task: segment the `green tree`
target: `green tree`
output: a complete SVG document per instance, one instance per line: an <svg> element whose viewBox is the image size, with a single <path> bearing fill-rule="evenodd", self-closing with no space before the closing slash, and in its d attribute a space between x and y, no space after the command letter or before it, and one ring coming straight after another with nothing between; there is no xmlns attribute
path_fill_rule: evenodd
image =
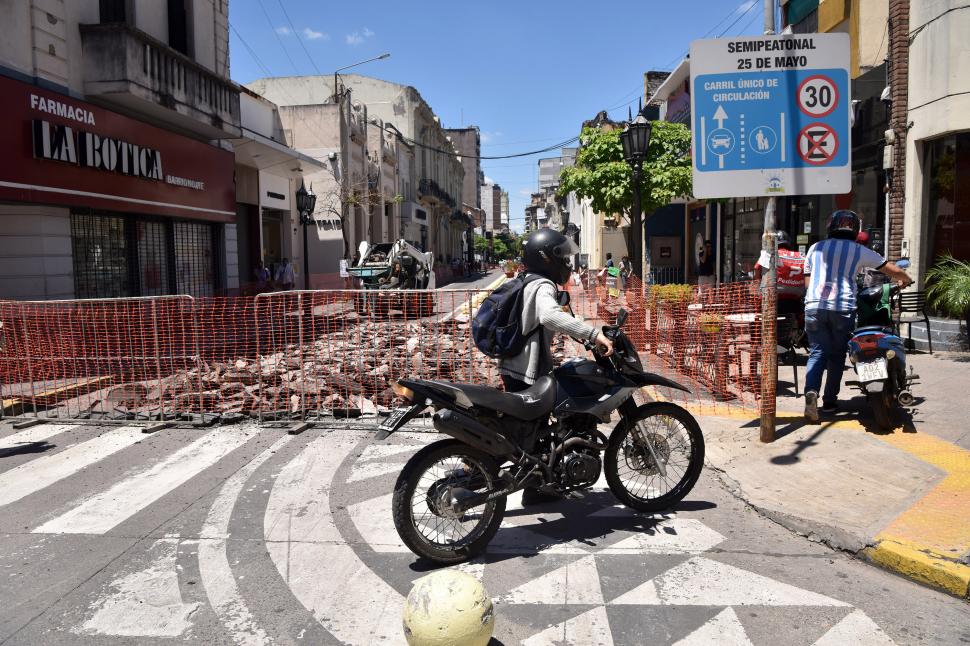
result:
<svg viewBox="0 0 970 646"><path fill-rule="evenodd" d="M573 191L580 197L590 199L595 210L600 213L629 215L633 202L632 169L624 159L619 129L608 131L592 128L584 128L580 137L581 145L574 166L564 168L560 177L559 195L564 196ZM654 120L647 157L644 162L641 185L641 210L645 217L677 198L690 195L692 188L692 167L689 154L691 142L690 131L682 124Z"/></svg>
<svg viewBox="0 0 970 646"><path fill-rule="evenodd" d="M486 238L481 235L475 234L474 239L474 248L476 253L482 255L483 257L487 254L488 246L488 242Z"/></svg>
<svg viewBox="0 0 970 646"><path fill-rule="evenodd" d="M505 259L510 257L510 253L509 246L503 238L499 237L495 237L493 240L493 250L495 258L500 260Z"/></svg>

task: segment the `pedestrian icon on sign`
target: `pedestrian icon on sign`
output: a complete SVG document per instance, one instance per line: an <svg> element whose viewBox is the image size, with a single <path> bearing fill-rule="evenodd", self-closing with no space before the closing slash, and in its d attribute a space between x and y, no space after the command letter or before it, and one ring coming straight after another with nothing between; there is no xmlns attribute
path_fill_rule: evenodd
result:
<svg viewBox="0 0 970 646"><path fill-rule="evenodd" d="M767 126L758 126L752 130L748 136L748 144L750 149L759 154L766 154L774 150L777 144L778 139L775 130Z"/></svg>

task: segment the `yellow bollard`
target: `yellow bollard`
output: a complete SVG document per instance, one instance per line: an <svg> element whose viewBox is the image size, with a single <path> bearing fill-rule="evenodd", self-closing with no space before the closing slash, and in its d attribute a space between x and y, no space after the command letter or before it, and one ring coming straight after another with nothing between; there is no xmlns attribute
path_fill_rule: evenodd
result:
<svg viewBox="0 0 970 646"><path fill-rule="evenodd" d="M444 569L429 574L417 580L407 598L404 609L403 622L405 636L409 646L486 646L490 640L494 629L494 618L492 602L483 585L471 575L453 569Z"/></svg>

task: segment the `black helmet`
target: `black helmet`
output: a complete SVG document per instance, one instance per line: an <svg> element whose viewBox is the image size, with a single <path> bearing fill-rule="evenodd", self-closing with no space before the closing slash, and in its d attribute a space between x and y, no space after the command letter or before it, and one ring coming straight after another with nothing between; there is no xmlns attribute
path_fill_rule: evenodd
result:
<svg viewBox="0 0 970 646"><path fill-rule="evenodd" d="M861 229L861 219L854 211L848 210L836 210L830 217L827 228L828 236L832 238L841 238L855 241Z"/></svg>
<svg viewBox="0 0 970 646"><path fill-rule="evenodd" d="M776 236L777 242L777 247L780 249L784 248L785 249L792 250L792 245L791 240L786 231L778 231Z"/></svg>
<svg viewBox="0 0 970 646"><path fill-rule="evenodd" d="M560 232L547 228L543 228L530 235L523 246L523 263L528 271L541 275L553 281L558 285L565 284L570 276L571 270L568 258L579 251L575 243Z"/></svg>

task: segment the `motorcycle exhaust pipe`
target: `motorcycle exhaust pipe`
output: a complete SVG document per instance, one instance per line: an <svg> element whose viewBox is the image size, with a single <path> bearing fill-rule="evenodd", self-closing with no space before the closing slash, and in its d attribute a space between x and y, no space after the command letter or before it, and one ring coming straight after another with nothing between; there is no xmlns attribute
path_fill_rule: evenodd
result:
<svg viewBox="0 0 970 646"><path fill-rule="evenodd" d="M503 435L488 428L469 416L450 409L446 409L436 413L433 417L433 424L435 429L484 452L497 457L501 457L521 453L520 449Z"/></svg>
<svg viewBox="0 0 970 646"><path fill-rule="evenodd" d="M911 406L914 402L914 397L910 390L903 390L897 395L897 399L900 405L905 406Z"/></svg>

